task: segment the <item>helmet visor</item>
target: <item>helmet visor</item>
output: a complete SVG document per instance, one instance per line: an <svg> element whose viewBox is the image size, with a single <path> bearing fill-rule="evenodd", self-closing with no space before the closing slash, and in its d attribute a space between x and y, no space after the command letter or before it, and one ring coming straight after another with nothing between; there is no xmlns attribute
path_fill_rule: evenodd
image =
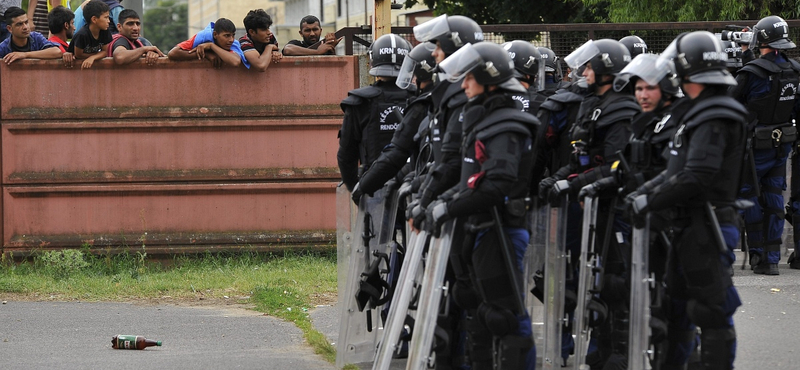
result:
<svg viewBox="0 0 800 370"><path fill-rule="evenodd" d="M664 65L665 68L659 69L655 67L658 56L654 54L640 54L630 63L626 66L614 80L614 90L618 92L624 88L632 77L637 77L645 81L648 85L655 86L668 74L669 70L668 65Z"/></svg>
<svg viewBox="0 0 800 370"><path fill-rule="evenodd" d="M545 90L545 62L543 58L539 58L538 63L538 67L534 83L537 91L541 91Z"/></svg>
<svg viewBox="0 0 800 370"><path fill-rule="evenodd" d="M456 82L462 79L465 75L484 62L478 52L473 48L471 44L466 44L439 64L439 69L447 75L447 79L451 82Z"/></svg>
<svg viewBox="0 0 800 370"><path fill-rule="evenodd" d="M434 69L437 65L429 65L427 62L427 55L417 55L422 57L420 61L415 60L408 54L404 59L397 76L396 85L404 90L410 85L415 74L416 69L419 68L429 73L433 73ZM421 48L431 54L435 49L435 45L428 43L422 43Z"/></svg>
<svg viewBox="0 0 800 370"><path fill-rule="evenodd" d="M415 38L420 42L426 42L431 41L450 32L449 25L447 21L447 14L440 15L441 16L418 25L413 28Z"/></svg>
<svg viewBox="0 0 800 370"><path fill-rule="evenodd" d="M589 61L594 57L600 54L600 51L591 39L580 47L568 55L564 59L568 66L574 70L576 70L581 66L585 64Z"/></svg>
<svg viewBox="0 0 800 370"><path fill-rule="evenodd" d="M668 47L661 53L656 61L655 66L656 69L668 69L671 62L678 56L677 49L677 44L678 38L674 39Z"/></svg>
<svg viewBox="0 0 800 370"><path fill-rule="evenodd" d="M418 62L408 57L406 57L403 62L398 73L396 81L396 85L402 89L406 89L410 86L414 76L414 71L418 63Z"/></svg>

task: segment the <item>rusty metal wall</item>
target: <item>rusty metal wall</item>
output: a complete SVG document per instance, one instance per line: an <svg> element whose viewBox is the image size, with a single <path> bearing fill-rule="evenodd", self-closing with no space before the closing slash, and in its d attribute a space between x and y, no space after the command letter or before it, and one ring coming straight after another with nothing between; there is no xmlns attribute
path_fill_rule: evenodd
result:
<svg viewBox="0 0 800 370"><path fill-rule="evenodd" d="M166 58L151 68L141 63L118 68L108 59L96 62L90 70L66 69L57 61L24 61L0 65L0 120L2 191L2 222L3 252L24 255L37 250L89 245L98 251L143 250L152 254L246 248L268 250L293 246L329 246L335 242L335 187L340 179L336 162L337 132L341 124L340 102L348 90L359 86L358 57L349 56L330 57L287 57L264 73L230 68L215 70L206 62L169 62Z"/></svg>

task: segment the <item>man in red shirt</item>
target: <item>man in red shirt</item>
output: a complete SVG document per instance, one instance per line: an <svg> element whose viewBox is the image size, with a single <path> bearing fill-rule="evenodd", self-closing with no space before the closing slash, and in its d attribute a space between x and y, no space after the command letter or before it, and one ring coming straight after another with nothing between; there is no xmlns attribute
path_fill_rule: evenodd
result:
<svg viewBox="0 0 800 370"><path fill-rule="evenodd" d="M74 13L70 10L62 6L59 6L52 9L48 16L48 24L51 36L48 40L58 45L59 48L62 54L62 59L66 67L73 67L74 55L67 51L68 47L67 39L68 40L72 38L75 30L74 21Z"/></svg>

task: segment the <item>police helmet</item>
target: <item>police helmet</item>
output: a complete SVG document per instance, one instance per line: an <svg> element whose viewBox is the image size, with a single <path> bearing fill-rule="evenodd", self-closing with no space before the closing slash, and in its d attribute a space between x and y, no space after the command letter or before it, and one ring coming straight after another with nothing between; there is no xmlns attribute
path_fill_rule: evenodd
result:
<svg viewBox="0 0 800 370"><path fill-rule="evenodd" d="M610 75L614 76L620 72L631 60L630 53L626 47L618 41L611 39L603 39L595 41L589 40L565 58L565 61L573 70L577 70L589 62L596 75Z"/></svg>
<svg viewBox="0 0 800 370"><path fill-rule="evenodd" d="M411 84L413 77L417 77L417 81L428 81L432 79L433 71L436 66L436 61L432 54L435 48L435 44L427 43L421 43L414 47L405 58L399 72L396 83L400 88L405 89Z"/></svg>
<svg viewBox="0 0 800 370"><path fill-rule="evenodd" d="M622 38L618 41L623 44L629 51L631 58L634 58L640 54L647 53L648 47L644 40L639 37L634 35L630 35Z"/></svg>
<svg viewBox="0 0 800 370"><path fill-rule="evenodd" d="M413 31L416 39L421 42L438 42L442 50L446 56L451 55L464 45L483 41L484 37L483 32L479 25L473 20L464 16L448 16L445 14L434 19L414 27Z"/></svg>
<svg viewBox="0 0 800 370"><path fill-rule="evenodd" d="M556 79L560 80L563 76L563 75L559 61L559 59L556 55L551 49L544 47L537 47L544 61L545 71L547 73L554 73Z"/></svg>
<svg viewBox="0 0 800 370"><path fill-rule="evenodd" d="M787 22L783 18L773 15L761 19L753 29L753 37L751 43L751 47L757 47L762 44L767 44L770 48L777 49L791 49L797 47L789 38L789 30Z"/></svg>
<svg viewBox="0 0 800 370"><path fill-rule="evenodd" d="M514 64L507 52L498 44L487 42L466 45L440 63L440 68L447 76L449 81L456 82L460 80L468 73L472 73L477 83L484 85L496 85L501 88L511 91L526 92L524 88L515 77Z"/></svg>
<svg viewBox="0 0 800 370"><path fill-rule="evenodd" d="M727 69L728 55L722 48L717 38L711 33L707 31L696 31L679 35L660 56L656 64L657 69L672 61L678 76L685 82L715 85L736 85L736 81Z"/></svg>
<svg viewBox="0 0 800 370"><path fill-rule="evenodd" d="M515 40L513 41L504 43L502 46L508 53L514 64L514 68L522 75L538 76L539 71L539 67L543 66L541 54L537 48L528 42L520 40Z"/></svg>
<svg viewBox="0 0 800 370"><path fill-rule="evenodd" d="M368 73L373 76L388 77L397 77L404 59L411 49L410 43L403 38L395 34L387 34L380 37L371 44L368 51L371 68Z"/></svg>

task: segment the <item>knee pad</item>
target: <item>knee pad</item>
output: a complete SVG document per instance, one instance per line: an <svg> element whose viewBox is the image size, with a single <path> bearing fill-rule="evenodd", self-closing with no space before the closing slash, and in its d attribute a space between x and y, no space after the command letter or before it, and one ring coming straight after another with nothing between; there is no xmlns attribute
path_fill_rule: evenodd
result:
<svg viewBox="0 0 800 370"><path fill-rule="evenodd" d="M465 310L473 310L478 308L481 302L480 298L477 293L468 282L460 280L453 285L452 291L453 299L458 306Z"/></svg>
<svg viewBox="0 0 800 370"><path fill-rule="evenodd" d="M701 360L705 369L720 370L728 370L732 369L732 363L734 352L736 338L736 334L734 328L724 328L718 329L702 328L701 335Z"/></svg>
<svg viewBox="0 0 800 370"><path fill-rule="evenodd" d="M518 331L519 323L515 315L510 310L494 306L486 303L483 303L479 306L477 314L489 331L495 336L504 336L512 332Z"/></svg>
<svg viewBox="0 0 800 370"><path fill-rule="evenodd" d="M687 303L686 308L687 314L692 322L706 330L706 328L711 329L722 328L727 325L727 317L720 307L713 305L709 305L698 301L694 299L690 299Z"/></svg>
<svg viewBox="0 0 800 370"><path fill-rule="evenodd" d="M624 277L614 274L606 274L603 278L603 289L601 295L602 299L607 302L618 302L621 306L627 307L627 303L630 295L628 285L627 285Z"/></svg>

